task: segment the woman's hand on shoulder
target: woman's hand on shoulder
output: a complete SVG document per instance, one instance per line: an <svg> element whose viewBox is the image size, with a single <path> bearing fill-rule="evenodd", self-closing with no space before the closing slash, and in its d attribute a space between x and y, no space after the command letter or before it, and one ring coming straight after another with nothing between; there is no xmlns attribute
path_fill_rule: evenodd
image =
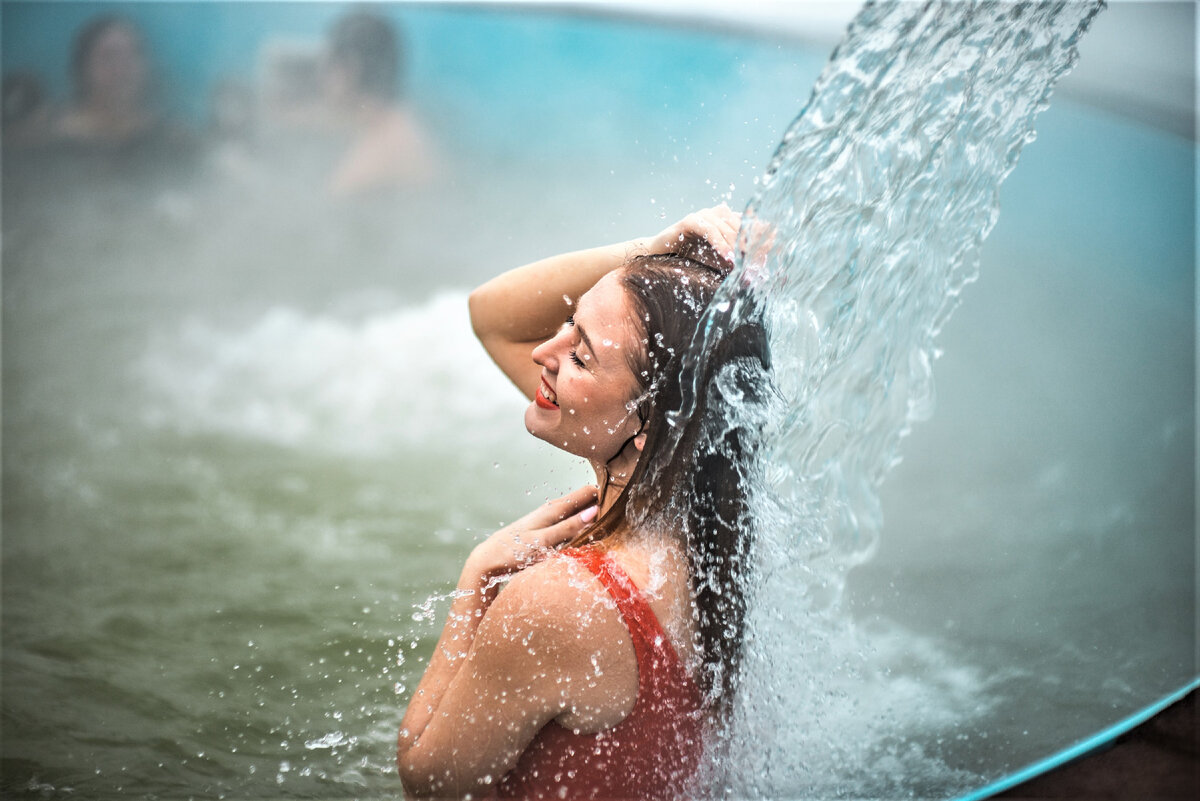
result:
<svg viewBox="0 0 1200 801"><path fill-rule="evenodd" d="M565 712L586 713L615 724L632 709L637 693L637 664L633 649L623 640L629 636L614 603L597 580L588 580L589 571L568 558L545 560L517 574L480 618L477 632L462 659L462 666L428 714L428 723L416 735L402 728L398 750L399 771L407 794L416 797L461 797L468 793L486 797L516 763L540 730Z"/></svg>
<svg viewBox="0 0 1200 801"><path fill-rule="evenodd" d="M595 518L598 492L596 487L589 485L546 503L494 533L473 550L465 565L459 589L480 590L495 580L510 575L543 559L556 548L578 536Z"/></svg>
<svg viewBox="0 0 1200 801"><path fill-rule="evenodd" d="M742 215L731 210L725 203L718 206L693 212L664 230L651 240L646 251L651 254L673 253L678 251L682 243L695 236L705 239L723 259L733 262Z"/></svg>

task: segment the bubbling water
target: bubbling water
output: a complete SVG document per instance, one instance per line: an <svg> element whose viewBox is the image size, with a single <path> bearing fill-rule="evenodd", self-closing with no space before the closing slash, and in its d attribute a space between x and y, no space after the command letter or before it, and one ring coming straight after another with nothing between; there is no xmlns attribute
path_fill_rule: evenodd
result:
<svg viewBox="0 0 1200 801"><path fill-rule="evenodd" d="M899 442L932 411L935 338L978 271L978 249L998 219L998 187L1014 167L1055 84L1074 65L1077 44L1103 3L870 3L859 14L820 77L808 104L787 132L741 224L739 264L708 311L684 369L685 401L671 422L681 432L700 403L724 410L709 426L760 432L753 475L754 570L741 683L735 716L705 785L737 797L859 797L949 793L978 779L940 762L936 749L909 735L923 724L937 725L921 707L946 693L933 682L906 697L897 693L880 646L836 614L847 570L873 554L882 524L878 487L899 458ZM704 380L704 356L714 352L728 332L751 320L768 331L773 366L757 382L770 388L757 404L741 402L745 381Z"/></svg>

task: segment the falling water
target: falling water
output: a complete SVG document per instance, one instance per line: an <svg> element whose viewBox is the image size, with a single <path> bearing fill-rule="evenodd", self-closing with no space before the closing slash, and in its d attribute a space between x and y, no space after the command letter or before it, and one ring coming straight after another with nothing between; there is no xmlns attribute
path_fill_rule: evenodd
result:
<svg viewBox="0 0 1200 801"><path fill-rule="evenodd" d="M743 261L713 305L699 348L708 353L725 330L747 315L760 315L769 333L773 363L756 503L757 571L738 714L723 755L724 787L736 797L857 797L947 794L978 780L941 762L934 736L921 740L918 702L897 714L884 706L893 691L870 641L836 616L847 570L872 556L882 524L878 487L900 457L900 444L913 424L931 415L936 336L977 274L979 247L997 221L999 185L1014 167L1055 84L1074 64L1077 44L1102 3L995 3L882 3L865 6L824 70L805 109L789 128L744 218L741 235Z"/></svg>

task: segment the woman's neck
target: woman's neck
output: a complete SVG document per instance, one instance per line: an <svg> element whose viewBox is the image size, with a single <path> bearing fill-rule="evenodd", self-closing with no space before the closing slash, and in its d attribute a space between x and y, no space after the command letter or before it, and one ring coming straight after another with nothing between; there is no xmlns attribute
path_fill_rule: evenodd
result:
<svg viewBox="0 0 1200 801"><path fill-rule="evenodd" d="M599 515L603 516L616 502L628 484L632 471L632 466L627 470L614 470L605 465L593 464L596 476L596 485L599 491Z"/></svg>
<svg viewBox="0 0 1200 801"><path fill-rule="evenodd" d="M642 452L633 445L631 440L619 453L607 462L591 461L596 475L596 485L600 492L600 515L604 514L612 506L628 484L637 466Z"/></svg>

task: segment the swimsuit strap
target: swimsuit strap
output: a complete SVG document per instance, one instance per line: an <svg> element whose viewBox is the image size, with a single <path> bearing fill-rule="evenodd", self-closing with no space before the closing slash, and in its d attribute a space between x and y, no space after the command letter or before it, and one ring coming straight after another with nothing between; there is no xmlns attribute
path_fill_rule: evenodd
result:
<svg viewBox="0 0 1200 801"><path fill-rule="evenodd" d="M599 579L615 602L630 632L639 664L650 665L652 661L662 664L661 659L686 676L675 650L670 645L663 629L642 591L636 586L622 567L607 553L595 547L565 549L561 552L585 567Z"/></svg>

